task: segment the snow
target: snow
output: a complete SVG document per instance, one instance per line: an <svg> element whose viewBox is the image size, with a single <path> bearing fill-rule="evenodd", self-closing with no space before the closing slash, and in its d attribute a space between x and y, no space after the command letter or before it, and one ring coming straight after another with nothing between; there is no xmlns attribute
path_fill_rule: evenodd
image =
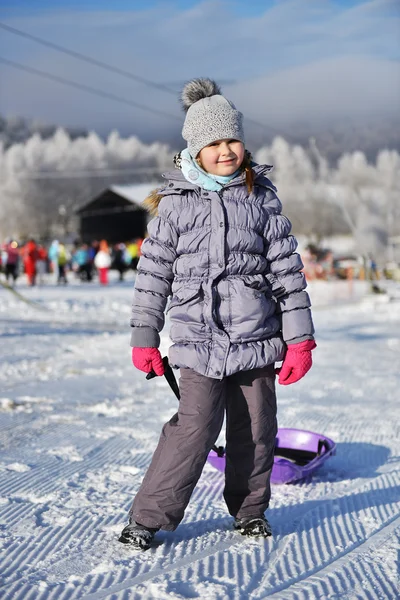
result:
<svg viewBox="0 0 400 600"><path fill-rule="evenodd" d="M279 424L323 433L337 442L337 453L310 480L296 485L274 485L269 516L275 535L269 540L246 539L234 532L222 498L223 475L207 464L182 523L175 532L158 532L156 547L142 554L117 542L131 502L148 465L163 423L173 414L177 403L163 378L148 381L130 365L128 325L133 281L101 288L96 284L71 284L64 289L51 285L30 290L23 283L17 288L32 305L0 288L0 448L0 595L3 600L106 599L112 600L167 599L245 600L278 599L390 599L399 598L400 478L399 440L400 436L400 290L392 285L388 294L368 296L366 286L317 282L310 286L318 344L311 373L296 385L278 388ZM162 353L168 350L168 322L162 338Z"/></svg>

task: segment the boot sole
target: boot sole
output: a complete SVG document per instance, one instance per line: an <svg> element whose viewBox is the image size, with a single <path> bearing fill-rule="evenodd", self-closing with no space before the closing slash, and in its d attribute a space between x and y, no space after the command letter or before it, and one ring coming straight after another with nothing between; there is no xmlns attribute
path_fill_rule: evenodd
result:
<svg viewBox="0 0 400 600"><path fill-rule="evenodd" d="M265 532L255 531L250 531L242 530L238 529L237 531L243 536L248 537L260 537L267 538L272 536L272 532L268 532L264 531Z"/></svg>
<svg viewBox="0 0 400 600"><path fill-rule="evenodd" d="M149 549L151 547L151 543L146 542L145 540L138 538L131 538L123 536L120 536L119 540L118 541L135 549L142 550L144 551Z"/></svg>

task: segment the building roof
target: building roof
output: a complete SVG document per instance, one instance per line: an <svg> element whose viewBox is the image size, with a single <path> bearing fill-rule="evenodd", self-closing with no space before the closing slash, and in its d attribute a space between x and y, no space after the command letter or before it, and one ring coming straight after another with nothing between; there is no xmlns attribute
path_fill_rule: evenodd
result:
<svg viewBox="0 0 400 600"><path fill-rule="evenodd" d="M160 187L160 181L155 181L153 182L140 184L126 185L112 185L107 188L117 194L135 204L140 205L145 199L155 188Z"/></svg>
<svg viewBox="0 0 400 600"><path fill-rule="evenodd" d="M75 212L82 215L87 215L94 210L99 214L99 210L104 213L104 209L108 209L106 198L110 192L121 198L126 204L126 210L145 210L141 205L150 192L162 185L159 181L147 182L149 183L126 185L112 185L106 188L99 194L83 205L78 208Z"/></svg>

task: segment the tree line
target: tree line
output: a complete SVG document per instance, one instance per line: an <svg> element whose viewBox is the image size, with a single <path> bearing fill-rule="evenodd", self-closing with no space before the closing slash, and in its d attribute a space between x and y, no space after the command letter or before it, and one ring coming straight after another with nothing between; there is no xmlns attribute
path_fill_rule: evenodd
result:
<svg viewBox="0 0 400 600"><path fill-rule="evenodd" d="M168 145L160 143L144 144L134 136L122 138L118 132L112 132L105 141L93 132L75 137L59 127L46 137L35 133L23 141L6 146L0 143L0 236L24 238L35 236L45 239L74 233L78 225L74 211L112 184L131 184L146 181L162 181L161 172L173 169L173 152ZM316 140L312 139L305 145L292 144L278 136L271 143L254 152L254 161L274 165L271 178L276 185L286 213L292 221L295 235L303 235L315 243L324 238L339 234L352 234L361 253L371 253L383 260L389 236L400 236L400 154L395 150L381 149L373 162L369 161L362 151L343 153L334 164L329 163L318 147Z"/></svg>

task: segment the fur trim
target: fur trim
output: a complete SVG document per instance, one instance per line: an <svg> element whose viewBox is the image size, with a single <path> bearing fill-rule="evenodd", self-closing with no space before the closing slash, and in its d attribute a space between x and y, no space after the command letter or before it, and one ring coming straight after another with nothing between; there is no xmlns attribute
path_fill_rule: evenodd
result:
<svg viewBox="0 0 400 600"><path fill-rule="evenodd" d="M153 217L158 215L158 206L160 202L163 197L163 195L159 194L159 188L155 188L149 195L142 203L144 207Z"/></svg>
<svg viewBox="0 0 400 600"><path fill-rule="evenodd" d="M204 98L221 94L221 90L215 81L207 78L197 78L199 79L194 79L186 83L181 92L181 101L184 111L187 112L191 105Z"/></svg>

